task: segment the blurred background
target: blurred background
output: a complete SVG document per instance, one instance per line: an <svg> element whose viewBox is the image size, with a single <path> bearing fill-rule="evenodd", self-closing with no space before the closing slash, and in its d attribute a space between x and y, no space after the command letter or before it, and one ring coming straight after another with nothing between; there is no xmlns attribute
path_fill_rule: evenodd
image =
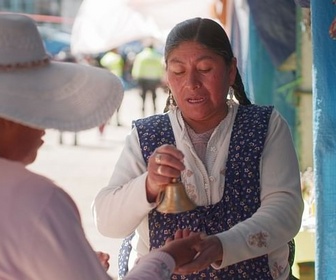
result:
<svg viewBox="0 0 336 280"><path fill-rule="evenodd" d="M120 108L107 124L96 129L76 134L51 131L47 133L45 145L41 151L38 159L31 168L52 178L64 186L77 203L82 214L83 226L94 248L110 253L112 255L110 273L115 276L117 269L117 251L121 241L103 237L97 232L93 223L90 206L95 194L107 184L126 137L130 130L132 120L163 111L167 95L165 89L164 76L157 88L156 98L145 98L154 94L150 92L143 96L136 79L132 75L133 62L137 54L150 45L154 47L156 52L162 55L166 35L175 24L188 18L199 16L215 19L223 25L229 36L238 62L238 66L249 97L255 104L272 104L280 111L287 121L291 130L300 162L307 207L303 227L297 238L297 257L294 272L298 277L300 263L301 271L309 274L315 258L315 241L314 196L314 182L312 175L313 158L312 87L312 54L310 1L289 0L275 1L230 0L52 0L0 0L0 12L26 13L36 21L47 50L52 59L107 68L113 72L116 64L111 59L106 65L102 59L107 53L119 54L118 74L125 88L125 97Z"/></svg>
<svg viewBox="0 0 336 280"><path fill-rule="evenodd" d="M131 75L132 65L136 54L149 44L154 45L157 52L162 54L166 35L175 24L185 19L198 16L213 18L222 24L230 37L235 54L238 59L238 66L250 99L256 104L273 104L282 114L289 124L295 141L303 171L312 166L312 123L304 121L312 118L311 102L312 84L312 56L310 8L310 0L259 1L245 0L101 0L0 0L0 10L27 14L36 20L47 50L54 59L87 64L102 67L100 60L106 53L112 51L120 55L123 60L121 76L126 90L136 88L138 84Z"/></svg>

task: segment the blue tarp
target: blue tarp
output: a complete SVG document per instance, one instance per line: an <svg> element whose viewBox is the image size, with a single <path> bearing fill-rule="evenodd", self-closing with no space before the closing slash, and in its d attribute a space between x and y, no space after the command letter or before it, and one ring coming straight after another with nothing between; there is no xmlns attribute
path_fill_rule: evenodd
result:
<svg viewBox="0 0 336 280"><path fill-rule="evenodd" d="M38 28L44 43L47 52L53 56L57 55L60 51L68 49L70 49L70 44L71 34L67 32L60 30L60 27L54 27L46 25L39 25Z"/></svg>
<svg viewBox="0 0 336 280"><path fill-rule="evenodd" d="M294 0L286 0L276 1L266 0L260 1L252 0L248 0L250 11L252 17L258 33L269 55L271 60L275 67L279 66L296 50L296 6Z"/></svg>
<svg viewBox="0 0 336 280"><path fill-rule="evenodd" d="M313 142L314 152L314 174L317 210L316 215L317 220L316 225L317 230L316 243L316 279L331 280L335 280L336 270L336 244L335 240L336 228L336 174L335 170L336 162L336 140L335 136L336 126L336 112L335 108L336 100L336 85L335 81L336 65L336 41L330 38L328 33L329 27L336 14L336 6L329 0L311 0L312 24L313 67L313 134L314 138Z"/></svg>
<svg viewBox="0 0 336 280"><path fill-rule="evenodd" d="M296 73L292 71L280 71L271 63L269 55L261 41L258 35L253 21L251 19L249 26L249 50L246 63L246 73L247 81L245 82L250 97L255 104L266 105L273 104L276 108L284 117L287 121L293 135L295 135L296 123L295 108L295 104L293 96L294 88L289 86L287 90L279 91L279 87L290 83L296 79Z"/></svg>
<svg viewBox="0 0 336 280"><path fill-rule="evenodd" d="M292 84L296 79L296 71L280 71L278 68L288 57L296 51L296 6L293 0L273 1L265 0L263 1L250 1L249 6L250 13L248 25L248 34L241 34L240 22L237 16L237 13L234 9L232 19L232 31L231 38L233 49L238 61L238 66L249 98L253 103L263 105L274 105L277 110L281 113L288 123L294 138L296 134L296 116L294 96L295 85L289 86L284 90L278 90L284 86ZM249 37L245 41L248 45L246 58L242 56L244 45L243 47L242 36ZM275 13L277 17L273 19Z"/></svg>

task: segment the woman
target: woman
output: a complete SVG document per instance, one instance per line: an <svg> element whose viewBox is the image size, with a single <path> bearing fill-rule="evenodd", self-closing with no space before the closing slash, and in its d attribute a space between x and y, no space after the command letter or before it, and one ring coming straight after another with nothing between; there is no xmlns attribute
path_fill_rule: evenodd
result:
<svg viewBox="0 0 336 280"><path fill-rule="evenodd" d="M251 105L246 96L227 35L219 24L209 19L194 18L177 24L168 35L165 50L165 58L167 74L167 84L170 91L170 108L167 114L155 115L135 122L108 186L102 189L96 197L94 207L97 227L102 234L115 238L127 237L135 230L135 236L132 240L132 250L129 262L130 266L136 257L147 254L151 249L159 247L179 228L188 228L194 231L202 231L208 235L196 259L178 272L190 274L184 278L174 274L171 279L289 279L290 275L292 254L290 242L299 230L303 206L300 187L299 167L290 132L285 121L273 107ZM199 206L194 210L178 214L162 214L156 210L156 200L159 194L172 179L180 177L185 187L187 194ZM234 102L233 95L239 103Z"/></svg>
<svg viewBox="0 0 336 280"><path fill-rule="evenodd" d="M39 149L43 144L45 129L55 129L63 131L78 131L95 127L106 121L120 104L123 96L123 89L119 79L105 70L71 63L54 62L49 59L36 25L33 20L26 16L15 14L0 13L0 194L0 253L1 257L0 268L0 279L72 279L110 279L107 273L109 256L101 252L95 253L84 235L78 210L73 200L62 189L49 179L30 171L26 166L35 161Z"/></svg>

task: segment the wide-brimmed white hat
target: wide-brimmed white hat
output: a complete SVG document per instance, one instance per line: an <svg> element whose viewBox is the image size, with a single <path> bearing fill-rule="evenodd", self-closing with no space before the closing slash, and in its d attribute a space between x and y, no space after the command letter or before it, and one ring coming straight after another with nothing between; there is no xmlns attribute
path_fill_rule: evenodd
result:
<svg viewBox="0 0 336 280"><path fill-rule="evenodd" d="M116 109L120 106L123 96L123 88L120 79L107 70L96 67L71 63L51 61L46 52L35 22L27 16L8 13L0 13L0 117L33 127L46 129L51 128L63 131L78 131L92 128L102 124L110 118Z"/></svg>

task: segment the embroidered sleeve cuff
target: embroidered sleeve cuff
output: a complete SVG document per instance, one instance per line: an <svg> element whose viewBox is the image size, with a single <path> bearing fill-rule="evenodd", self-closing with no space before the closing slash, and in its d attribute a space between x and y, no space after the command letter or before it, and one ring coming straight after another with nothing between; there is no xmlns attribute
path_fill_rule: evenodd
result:
<svg viewBox="0 0 336 280"><path fill-rule="evenodd" d="M175 267L175 262L173 258L167 253L159 251L153 251L148 254L144 256L137 260L135 266L130 273L130 275L134 275L135 272L136 275L149 276L153 279L160 280L167 280L171 279L171 275Z"/></svg>

